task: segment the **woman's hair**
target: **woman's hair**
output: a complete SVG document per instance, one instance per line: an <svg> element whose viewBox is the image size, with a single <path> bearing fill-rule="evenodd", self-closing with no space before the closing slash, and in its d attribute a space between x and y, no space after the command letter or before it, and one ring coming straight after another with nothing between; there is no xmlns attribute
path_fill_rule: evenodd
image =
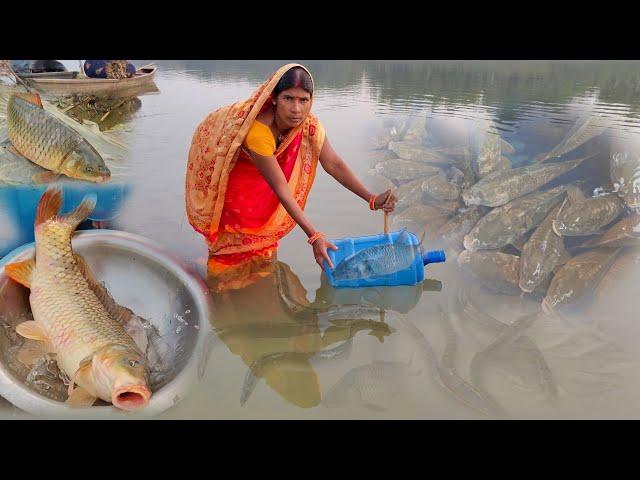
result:
<svg viewBox="0 0 640 480"><path fill-rule="evenodd" d="M313 96L313 83L311 78L307 71L301 67L293 67L286 72L281 78L274 89L272 95L274 99L283 91L292 88L300 88L304 90L312 96Z"/></svg>

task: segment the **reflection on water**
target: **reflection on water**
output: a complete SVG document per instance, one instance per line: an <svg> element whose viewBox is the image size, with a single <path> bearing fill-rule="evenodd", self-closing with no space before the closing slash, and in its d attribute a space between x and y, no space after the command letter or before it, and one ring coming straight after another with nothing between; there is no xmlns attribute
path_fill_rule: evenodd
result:
<svg viewBox="0 0 640 480"><path fill-rule="evenodd" d="M446 263L427 266L427 280L421 286L380 289L332 289L315 264L303 234L297 228L281 242L278 259L267 259L207 278L215 301L214 334L207 338L207 356L199 366L201 380L190 396L161 416L171 418L639 418L640 370L635 345L640 337L633 299L639 284L635 224L630 220L591 236L566 237L565 244L575 257L588 246L625 246L590 292L572 309L544 314L539 293L522 294L509 269L519 258L530 231L500 250L507 257L501 273L482 262L471 275L450 256ZM377 153L370 150L377 130L394 135L403 120L424 122L422 145L431 149L431 159L454 158L456 163L443 178L463 191L488 170L525 167L546 159L545 164L588 157L570 172L549 181L542 190L576 181L584 196L610 191L624 198L626 219L637 200L632 182L619 183L640 151L640 62L445 62L305 61L317 84L313 110L323 123L334 148L372 189L387 189L389 178L369 174L377 165L399 155L401 144ZM128 121L133 129L125 183L131 187L120 198L117 215L111 216L113 227L140 234L158 242L208 276L205 241L189 226L184 213L184 172L188 148L196 125L213 109L248 97L283 61L160 61L157 82L161 95L141 96L142 105ZM457 209L441 182L424 182L396 169L404 178L390 180L406 196L395 220L427 229L426 249L436 248L443 236L463 248L464 237L491 206L471 207L457 225L450 220ZM305 210L316 227L333 238L380 233L384 218L319 170ZM8 207L0 212L0 240L25 238L20 218L32 225L32 217ZM426 191L439 197L440 209L414 208ZM88 121L98 121L105 113L97 106ZM382 139L380 149L402 138ZM504 280L501 291L485 288ZM478 169L477 158L492 159ZM2 417L12 415L0 405ZM490 157L499 146L502 155ZM122 109L136 109L134 102Z"/></svg>
<svg viewBox="0 0 640 480"><path fill-rule="evenodd" d="M378 309L359 306L344 313L335 305L309 303L306 297L307 292L288 265L272 260L265 275L241 288L229 289L213 296L217 314L212 323L219 338L233 354L238 355L249 369L244 381L239 401L243 406L261 379L274 391L289 402L297 406L307 408L317 406L321 399L321 389L313 360L337 362L349 350L352 339L362 330L382 341L392 332L389 326L378 318Z"/></svg>

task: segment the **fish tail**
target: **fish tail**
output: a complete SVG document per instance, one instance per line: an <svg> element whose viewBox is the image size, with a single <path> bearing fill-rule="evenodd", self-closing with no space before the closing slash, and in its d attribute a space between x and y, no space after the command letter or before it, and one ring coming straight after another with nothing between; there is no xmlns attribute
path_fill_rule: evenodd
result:
<svg viewBox="0 0 640 480"><path fill-rule="evenodd" d="M38 93L28 92L22 92L20 93L15 93L14 95L19 98L20 98L25 101L41 108L43 108L43 106L41 98L39 94Z"/></svg>
<svg viewBox="0 0 640 480"><path fill-rule="evenodd" d="M97 201L97 194L91 194L85 196L81 202L73 211L62 217L63 220L75 229L81 222L85 220L88 216L94 209L96 205Z"/></svg>
<svg viewBox="0 0 640 480"><path fill-rule="evenodd" d="M62 192L59 187L49 187L43 194L38 205L34 225L36 227L57 215L60 209L62 202Z"/></svg>

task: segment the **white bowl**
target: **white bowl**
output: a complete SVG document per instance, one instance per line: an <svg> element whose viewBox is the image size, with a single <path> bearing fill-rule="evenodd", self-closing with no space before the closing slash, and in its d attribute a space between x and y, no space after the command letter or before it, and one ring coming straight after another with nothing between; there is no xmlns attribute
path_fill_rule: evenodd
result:
<svg viewBox="0 0 640 480"><path fill-rule="evenodd" d="M136 314L151 322L158 330L171 358L171 367L160 381L151 382L152 394L148 407L136 413L127 413L110 405L85 408L73 408L60 401L46 397L26 382L26 372L20 373L9 364L8 350L9 340L6 330L0 327L0 395L22 410L38 416L75 418L125 418L157 415L179 402L202 376L207 353L203 347L205 336L212 334L210 321L213 311L210 291L201 277L172 255L145 238L124 232L109 230L78 231L71 241L75 252L83 255L99 282L105 282L111 294L118 303L133 310ZM33 257L35 250L34 244L30 243L16 249L4 257L0 263L0 315L9 318L29 314L28 290L7 277L3 265Z"/></svg>

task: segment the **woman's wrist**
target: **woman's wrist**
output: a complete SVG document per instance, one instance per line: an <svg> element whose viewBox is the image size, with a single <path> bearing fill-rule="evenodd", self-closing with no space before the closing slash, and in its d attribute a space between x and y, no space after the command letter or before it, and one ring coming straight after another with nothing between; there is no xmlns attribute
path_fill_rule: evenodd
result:
<svg viewBox="0 0 640 480"><path fill-rule="evenodd" d="M376 196L375 194L370 194L368 201L369 207L372 210L376 210L375 204Z"/></svg>
<svg viewBox="0 0 640 480"><path fill-rule="evenodd" d="M323 232L315 231L313 234L309 235L309 237L307 241L310 245L312 245L320 238L324 236Z"/></svg>

